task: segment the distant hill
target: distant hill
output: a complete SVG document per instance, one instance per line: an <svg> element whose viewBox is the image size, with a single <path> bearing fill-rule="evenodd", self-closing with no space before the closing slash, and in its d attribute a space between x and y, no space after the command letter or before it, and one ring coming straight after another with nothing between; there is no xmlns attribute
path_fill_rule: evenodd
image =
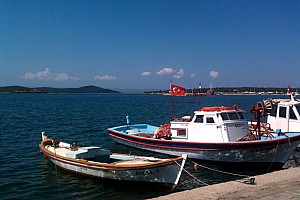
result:
<svg viewBox="0 0 300 200"><path fill-rule="evenodd" d="M61 88L41 87L31 88L19 86L14 86L0 87L0 93L121 93L118 91L107 89L104 88L91 85L92 86L85 86L77 88Z"/></svg>

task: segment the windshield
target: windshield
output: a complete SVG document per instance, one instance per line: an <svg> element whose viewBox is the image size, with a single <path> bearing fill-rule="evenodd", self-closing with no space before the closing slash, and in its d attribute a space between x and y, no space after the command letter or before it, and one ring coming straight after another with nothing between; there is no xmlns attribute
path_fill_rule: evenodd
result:
<svg viewBox="0 0 300 200"><path fill-rule="evenodd" d="M300 105L297 105L295 106L299 114L300 114Z"/></svg>
<svg viewBox="0 0 300 200"><path fill-rule="evenodd" d="M241 112L229 112L225 113L221 113L221 118L224 120L222 121L231 120L245 119L243 113Z"/></svg>
<svg viewBox="0 0 300 200"><path fill-rule="evenodd" d="M228 120L229 120L228 115L225 113L221 113L221 118L222 116L223 121Z"/></svg>
<svg viewBox="0 0 300 200"><path fill-rule="evenodd" d="M237 113L235 112L231 112L233 113L228 113L229 119L231 120L235 120L239 119Z"/></svg>
<svg viewBox="0 0 300 200"><path fill-rule="evenodd" d="M239 118L241 119L245 119L244 114L242 112L238 112Z"/></svg>

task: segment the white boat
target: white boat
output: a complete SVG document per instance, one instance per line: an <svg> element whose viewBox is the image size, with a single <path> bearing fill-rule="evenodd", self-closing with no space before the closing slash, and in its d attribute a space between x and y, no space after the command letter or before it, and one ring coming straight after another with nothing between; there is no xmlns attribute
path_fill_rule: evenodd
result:
<svg viewBox="0 0 300 200"><path fill-rule="evenodd" d="M300 140L300 132L274 132L266 134L257 128L249 132L249 125L243 114L244 110L238 109L236 106L230 107L219 106L221 107L205 107L194 112L194 116L186 116L179 118L173 119L167 124L160 126L154 126L146 124L137 124L133 125L129 123L107 129L110 135L116 142L133 147L156 152L172 155L188 154L188 157L205 161L220 162L234 164L242 163L253 164L257 163L283 167L284 164L292 154L296 148ZM259 107L254 107L253 114L262 112Z"/></svg>
<svg viewBox="0 0 300 200"><path fill-rule="evenodd" d="M156 184L165 186L175 188L180 178L182 170L186 160L187 156L183 155L179 157L163 159L152 157L131 155L112 153L108 150L103 149L100 147L79 147L63 142L56 141L45 136L43 131L42 136L42 140L39 146L44 155L49 158L52 163L65 170L84 175L92 177L114 180Z"/></svg>
<svg viewBox="0 0 300 200"><path fill-rule="evenodd" d="M272 132L286 132L284 133L293 132L300 132L300 100L295 98L296 93L292 93L290 87L288 88L287 97L289 98L271 99L271 98L258 103L261 107L263 107L265 111L265 112L261 114L266 117L266 123L261 123L261 131Z"/></svg>
<svg viewBox="0 0 300 200"><path fill-rule="evenodd" d="M262 105L268 109L269 111L267 114L267 124L271 129L275 130L277 129L283 132L299 132L300 130L300 101L296 99L295 99L290 93L289 98L283 99L269 99L262 102Z"/></svg>

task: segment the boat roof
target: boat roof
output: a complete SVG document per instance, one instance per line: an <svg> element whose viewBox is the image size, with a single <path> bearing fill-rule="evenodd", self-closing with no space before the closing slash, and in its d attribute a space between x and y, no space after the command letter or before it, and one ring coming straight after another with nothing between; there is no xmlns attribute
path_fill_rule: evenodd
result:
<svg viewBox="0 0 300 200"><path fill-rule="evenodd" d="M275 104L279 104L284 106L295 105L300 105L300 101L299 100L289 99L272 99L272 103Z"/></svg>
<svg viewBox="0 0 300 200"><path fill-rule="evenodd" d="M235 107L219 106L215 106L213 107L204 107L196 111L195 112L195 113L199 113L199 112L203 113L204 112L208 113L215 112L221 113L222 112L230 112L235 111L233 112L239 111L243 111L242 109Z"/></svg>

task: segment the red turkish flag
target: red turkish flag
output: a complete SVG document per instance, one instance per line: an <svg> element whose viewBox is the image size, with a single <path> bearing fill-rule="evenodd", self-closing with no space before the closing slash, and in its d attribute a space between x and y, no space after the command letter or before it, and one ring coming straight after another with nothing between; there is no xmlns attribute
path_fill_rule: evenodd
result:
<svg viewBox="0 0 300 200"><path fill-rule="evenodd" d="M180 86L172 85L171 83L171 95L180 96L185 95L185 88L184 88Z"/></svg>

